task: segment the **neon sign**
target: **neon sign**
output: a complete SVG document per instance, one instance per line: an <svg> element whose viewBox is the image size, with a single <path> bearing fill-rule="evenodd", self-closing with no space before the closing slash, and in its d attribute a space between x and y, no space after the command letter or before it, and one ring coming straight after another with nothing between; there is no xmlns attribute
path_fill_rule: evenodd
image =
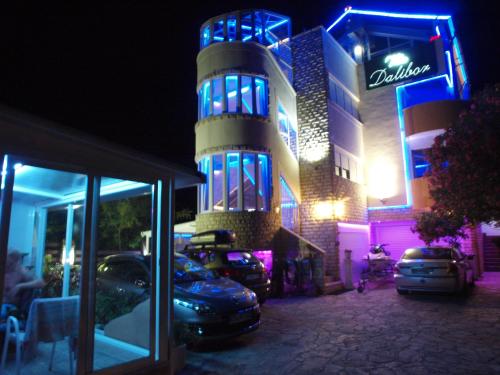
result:
<svg viewBox="0 0 500 375"><path fill-rule="evenodd" d="M377 57L365 63L365 70L366 86L367 90L374 89L388 85L415 78L422 78L434 74L437 69L434 46L423 45L419 47L400 51Z"/></svg>

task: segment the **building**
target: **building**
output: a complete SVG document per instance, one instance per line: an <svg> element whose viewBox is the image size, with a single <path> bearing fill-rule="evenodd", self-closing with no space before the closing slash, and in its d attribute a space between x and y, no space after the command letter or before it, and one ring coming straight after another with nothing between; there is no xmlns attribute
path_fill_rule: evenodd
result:
<svg viewBox="0 0 500 375"><path fill-rule="evenodd" d="M319 27L291 36L290 18L265 10L243 10L220 15L207 20L200 29L200 51L197 58L198 76L199 119L195 126L196 140L196 161L208 182L199 187L196 231L224 228L236 231L238 246L272 251L275 266L290 258L304 256L304 250L323 259L325 283L342 280L344 249L351 249L356 274L371 243L390 243L389 248L396 259L408 247L422 243L411 230L415 215L431 205L424 173L428 167L423 153L458 114L469 98L469 79L451 15L409 14L348 9L327 28ZM479 240L480 233L471 233L470 239L463 244L469 252Z"/></svg>
<svg viewBox="0 0 500 375"><path fill-rule="evenodd" d="M183 352L174 345L173 318L173 268L174 248L173 217L175 189L196 185L204 180L197 173L156 158L123 148L40 119L5 108L0 108L0 158L2 165L0 199L0 298L5 303L4 287L11 279L4 276L12 270L11 253L21 254L22 265L47 282L40 299L52 304L49 310L38 309L39 315L26 323L28 343L21 348L32 348L38 342L38 356L23 366L22 374L50 374L49 358L55 359L53 370L65 374L116 373L125 374L163 367L166 374L183 365ZM141 254L141 232L150 227L150 269L152 280L144 289L145 299L139 303L128 295L118 277L115 285L123 291L117 305L110 304L99 292L97 277L99 261L109 254ZM110 218L130 220L131 214L137 222L133 230L122 228L121 242L109 238L109 233L119 233L117 222ZM14 360L8 359L6 368L0 370L2 374L16 374ZM68 337L78 337L78 345L74 346ZM111 331L110 324L122 328ZM3 320L0 329L6 332ZM130 269L130 276L138 271Z"/></svg>

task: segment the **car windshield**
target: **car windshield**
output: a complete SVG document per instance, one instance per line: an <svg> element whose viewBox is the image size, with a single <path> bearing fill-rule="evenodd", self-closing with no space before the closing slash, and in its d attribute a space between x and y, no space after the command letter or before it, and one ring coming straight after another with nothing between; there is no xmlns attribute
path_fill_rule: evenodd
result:
<svg viewBox="0 0 500 375"><path fill-rule="evenodd" d="M413 248L405 251L403 258L408 260L417 259L451 259L452 255L452 249L448 248Z"/></svg>
<svg viewBox="0 0 500 375"><path fill-rule="evenodd" d="M178 283L199 281L212 280L218 277L215 273L203 267L202 265L195 261L186 257L175 257L175 263L174 283Z"/></svg>

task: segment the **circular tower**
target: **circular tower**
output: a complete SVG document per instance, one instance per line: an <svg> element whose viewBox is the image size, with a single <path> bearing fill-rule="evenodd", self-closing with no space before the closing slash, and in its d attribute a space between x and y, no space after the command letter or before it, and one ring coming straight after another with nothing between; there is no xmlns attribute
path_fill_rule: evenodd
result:
<svg viewBox="0 0 500 375"><path fill-rule="evenodd" d="M197 57L198 120L195 126L196 142L196 160L200 171L206 175L206 183L199 187L196 226L197 232L215 229L230 229L236 233L237 246L255 249L273 249L273 240L281 225L297 230L298 220L299 174L295 92L292 86L292 77L290 39L290 18L264 10L246 10L232 12L211 18L202 25L200 32L200 51Z"/></svg>

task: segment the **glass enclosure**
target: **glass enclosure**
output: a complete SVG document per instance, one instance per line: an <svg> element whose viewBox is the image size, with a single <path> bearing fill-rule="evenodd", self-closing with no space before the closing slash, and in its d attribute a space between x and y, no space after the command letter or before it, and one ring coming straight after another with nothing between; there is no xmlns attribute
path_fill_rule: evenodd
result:
<svg viewBox="0 0 500 375"><path fill-rule="evenodd" d="M86 211L92 209L86 205L88 177L84 174L16 162L14 169L14 177L7 243L6 271L4 278L2 313L3 324L10 315L19 320L27 333L19 337L24 355L32 359L22 364L22 373L45 374L74 374L77 364L80 331L81 275L85 246ZM99 190L93 197L99 204L92 221L95 225L95 259L90 261L95 277L89 284L96 286L89 298L96 300L93 312L93 346L88 347L92 352L92 370L100 370L142 359L151 362L155 357L152 328L158 324L150 303L159 289L150 277L157 262L152 261L156 255L142 256L143 232L153 231L153 216L157 210L153 203L154 185L100 176L97 183ZM16 374L16 362L9 354L4 374ZM5 178L10 168L5 161L2 176L2 200L5 194Z"/></svg>
<svg viewBox="0 0 500 375"><path fill-rule="evenodd" d="M292 61L290 44L291 28L291 21L288 17L266 10L248 10L246 11L236 12L223 15L213 18L206 22L200 29L200 48L203 49L214 43L239 41L246 42L255 42L266 46L273 54L280 67L291 82L293 81L292 72Z"/></svg>
<svg viewBox="0 0 500 375"><path fill-rule="evenodd" d="M198 164L199 170L207 175L207 183L200 185L198 189L199 199L199 212L216 211L235 211L239 210L254 211L269 211L270 207L272 176L270 155L261 153L229 151L222 154L215 154L202 158ZM209 204L209 195L213 200L213 205Z"/></svg>
<svg viewBox="0 0 500 375"><path fill-rule="evenodd" d="M296 159L298 158L298 146L297 129L295 124L291 121L290 117L284 108L282 104L278 101L278 108L277 115L278 129L281 136L283 140L290 150Z"/></svg>
<svg viewBox="0 0 500 375"><path fill-rule="evenodd" d="M232 74L224 76L218 77L203 82L198 92L199 108L199 120L212 115L220 115L224 113L237 113L252 114L262 116L268 116L268 84L266 79L245 75Z"/></svg>
<svg viewBox="0 0 500 375"><path fill-rule="evenodd" d="M294 195L283 177L280 177L281 206L282 225L286 228L292 230L298 230L299 209L297 201Z"/></svg>

